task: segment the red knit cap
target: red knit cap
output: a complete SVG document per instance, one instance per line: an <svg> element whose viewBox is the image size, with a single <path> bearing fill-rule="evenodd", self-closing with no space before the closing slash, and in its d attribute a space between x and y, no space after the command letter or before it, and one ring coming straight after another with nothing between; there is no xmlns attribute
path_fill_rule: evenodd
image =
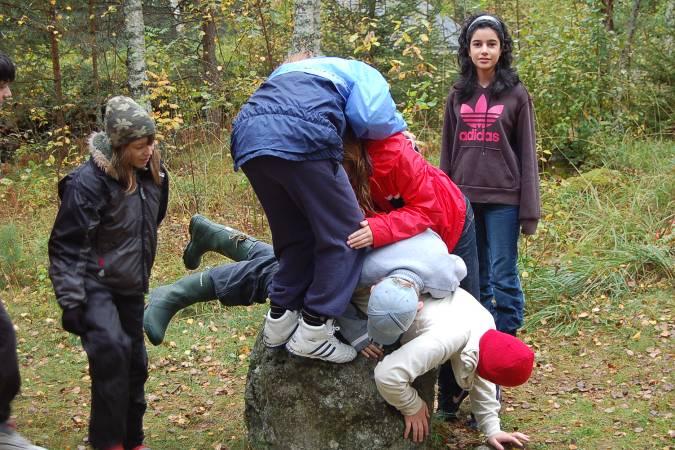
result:
<svg viewBox="0 0 675 450"><path fill-rule="evenodd" d="M517 386L526 382L532 373L534 361L534 352L520 340L508 334L492 329L483 334L479 342L479 357L477 371L479 376L498 385L509 387Z"/></svg>

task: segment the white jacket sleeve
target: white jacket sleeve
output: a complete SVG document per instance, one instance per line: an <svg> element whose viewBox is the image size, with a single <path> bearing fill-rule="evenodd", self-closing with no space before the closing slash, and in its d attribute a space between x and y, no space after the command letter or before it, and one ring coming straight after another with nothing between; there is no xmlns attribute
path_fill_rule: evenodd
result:
<svg viewBox="0 0 675 450"><path fill-rule="evenodd" d="M501 431L499 415L500 404L496 397L496 388L495 384L486 380L479 376L476 376L472 387L469 393L469 397L471 402L471 410L475 417L480 429L488 438Z"/></svg>
<svg viewBox="0 0 675 450"><path fill-rule="evenodd" d="M445 361L463 345L462 336L456 336L449 340L447 335L439 334L425 333L413 339L395 351L385 357L375 368L375 381L379 392L386 401L397 409L404 415L412 415L418 412L422 406L422 400L417 392L411 385L415 379L441 364Z"/></svg>

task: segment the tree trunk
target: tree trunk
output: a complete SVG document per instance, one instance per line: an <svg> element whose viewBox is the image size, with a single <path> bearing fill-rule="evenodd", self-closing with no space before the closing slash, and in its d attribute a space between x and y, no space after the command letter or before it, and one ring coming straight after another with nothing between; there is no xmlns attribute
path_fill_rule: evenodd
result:
<svg viewBox="0 0 675 450"><path fill-rule="evenodd" d="M207 5L208 11L203 13L202 28L203 33L202 40L202 56L201 61L204 75L207 80L212 83L216 83L218 76L217 70L216 49L216 26L211 9Z"/></svg>
<svg viewBox="0 0 675 450"><path fill-rule="evenodd" d="M292 40L291 53L296 53L302 51L309 51L316 55L320 55L321 40L320 25L321 27L320 11L320 0L295 0L295 9L294 11L295 21Z"/></svg>
<svg viewBox="0 0 675 450"><path fill-rule="evenodd" d="M621 55L619 67L622 69L628 69L630 64L630 51L632 42L634 38L635 33L637 26L637 22L641 0L633 0L631 15L629 19L626 41Z"/></svg>
<svg viewBox="0 0 675 450"><path fill-rule="evenodd" d="M675 0L670 0L667 5L664 17L667 29L671 29L675 28ZM665 38L666 48L666 54L671 54L673 45L673 37L672 33L668 33Z"/></svg>
<svg viewBox="0 0 675 450"><path fill-rule="evenodd" d="M49 15L50 24L47 29L50 36L50 45L54 83L54 88L56 104L56 118L58 128L62 128L65 124L63 112L62 76L61 72L58 39L59 34L57 26L57 14L55 2L50 2Z"/></svg>
<svg viewBox="0 0 675 450"><path fill-rule="evenodd" d="M142 0L125 0L124 8L125 18L125 29L127 37L127 44L128 48L127 57L128 84L131 96L138 100L147 94L147 88L144 82L147 80L145 57L144 28L144 23L142 5ZM149 102L145 104L146 108L150 108Z"/></svg>
<svg viewBox="0 0 675 450"><path fill-rule="evenodd" d="M181 22L181 13L180 4L179 0L170 0L170 5L172 13L176 23L174 30L177 38L183 31L183 25Z"/></svg>
<svg viewBox="0 0 675 450"><path fill-rule="evenodd" d="M261 0L257 0L255 5L260 19L262 33L265 40L266 50L267 54L266 57L266 61L268 69L271 73L274 67L273 56L273 44L271 35L267 25L264 12L262 7Z"/></svg>
<svg viewBox="0 0 675 450"><path fill-rule="evenodd" d="M96 27L96 17L94 5L94 0L88 0L89 27L90 37L92 68L92 76L94 84L96 99L98 100L100 89L100 85L98 71L98 54L97 50Z"/></svg>
<svg viewBox="0 0 675 450"><path fill-rule="evenodd" d="M214 18L215 10L214 12L209 4L207 4L207 11L203 11L202 28L203 33L202 40L202 57L201 59L204 77L210 86L211 92L215 93L219 92L220 79L220 75L217 69L216 48L216 40L217 30ZM223 115L221 106L212 105L206 110L208 121L212 124L219 128L222 124Z"/></svg>
<svg viewBox="0 0 675 450"><path fill-rule="evenodd" d="M606 30L610 31L614 30L613 14L614 6L614 0L602 0L603 6L602 11L605 16L603 20L605 24Z"/></svg>

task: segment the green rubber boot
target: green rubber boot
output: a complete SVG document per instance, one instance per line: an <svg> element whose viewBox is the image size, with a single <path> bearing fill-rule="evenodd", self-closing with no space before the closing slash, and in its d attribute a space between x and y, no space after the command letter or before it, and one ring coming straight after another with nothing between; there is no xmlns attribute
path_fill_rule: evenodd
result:
<svg viewBox="0 0 675 450"><path fill-rule="evenodd" d="M162 343L169 323L173 316L179 311L195 303L216 300L216 295L212 280L208 275L208 271L195 273L182 278L172 284L161 286L150 291L149 300L144 312L143 325L146 334L152 345L158 345Z"/></svg>
<svg viewBox="0 0 675 450"><path fill-rule="evenodd" d="M183 253L183 259L185 267L191 270L198 268L201 262L202 255L208 251L213 251L221 254L235 261L240 261L248 259L248 253L257 240L233 228L217 224L198 214L196 214L192 217L189 228L190 240Z"/></svg>

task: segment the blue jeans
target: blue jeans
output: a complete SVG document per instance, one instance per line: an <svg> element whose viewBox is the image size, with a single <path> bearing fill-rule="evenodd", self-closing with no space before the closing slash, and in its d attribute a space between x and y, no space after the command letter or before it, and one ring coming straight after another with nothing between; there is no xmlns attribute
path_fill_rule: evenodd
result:
<svg viewBox="0 0 675 450"><path fill-rule="evenodd" d="M519 220L519 207L512 205L473 203L476 227L476 237L479 263L480 283L480 301L493 315L498 331L514 334L523 324L524 298L520 283L517 264L518 254Z"/></svg>

